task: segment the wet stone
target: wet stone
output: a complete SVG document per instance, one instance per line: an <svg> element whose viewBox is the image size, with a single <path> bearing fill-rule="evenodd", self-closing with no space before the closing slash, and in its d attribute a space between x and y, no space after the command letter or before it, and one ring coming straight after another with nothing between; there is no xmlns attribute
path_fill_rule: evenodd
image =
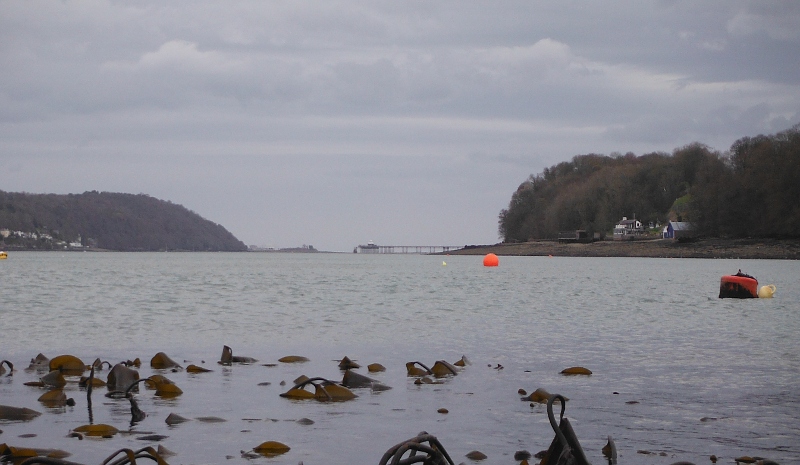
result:
<svg viewBox="0 0 800 465"><path fill-rule="evenodd" d="M526 450L519 450L521 451L516 451L514 455L514 459L517 461L527 460L531 458L531 456L532 456L530 452Z"/></svg>

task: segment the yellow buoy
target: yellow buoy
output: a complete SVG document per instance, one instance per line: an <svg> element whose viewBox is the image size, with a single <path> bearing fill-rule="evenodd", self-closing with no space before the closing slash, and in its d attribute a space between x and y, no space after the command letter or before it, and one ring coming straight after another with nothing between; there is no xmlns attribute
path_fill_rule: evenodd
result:
<svg viewBox="0 0 800 465"><path fill-rule="evenodd" d="M776 291L776 286L772 284L768 285L766 285L761 287L758 291L758 297L761 298L772 298L774 294Z"/></svg>

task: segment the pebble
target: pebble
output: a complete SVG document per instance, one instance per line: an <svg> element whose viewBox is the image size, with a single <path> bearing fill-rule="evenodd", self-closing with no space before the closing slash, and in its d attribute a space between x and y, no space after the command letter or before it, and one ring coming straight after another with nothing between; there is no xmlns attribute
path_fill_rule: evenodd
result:
<svg viewBox="0 0 800 465"><path fill-rule="evenodd" d="M475 461L484 460L488 457L487 456L481 452L476 450L466 453L466 457L472 460L477 460Z"/></svg>

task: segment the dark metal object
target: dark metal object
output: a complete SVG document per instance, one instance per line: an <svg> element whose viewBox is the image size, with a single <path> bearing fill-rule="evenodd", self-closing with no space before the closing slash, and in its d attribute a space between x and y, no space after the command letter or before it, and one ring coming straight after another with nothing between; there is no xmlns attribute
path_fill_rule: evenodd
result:
<svg viewBox="0 0 800 465"><path fill-rule="evenodd" d="M454 465L454 463L436 437L429 434L423 431L417 436L394 446L387 451L381 459L379 465L408 465L416 463L423 463L423 465L442 465L447 464ZM406 453L410 454L404 458L403 457Z"/></svg>
<svg viewBox="0 0 800 465"><path fill-rule="evenodd" d="M547 409L548 417L551 425L555 433L555 437L551 443L545 456L541 461L541 465L591 465L586 457L574 432L567 418L564 418L566 399L557 393L548 397ZM559 400L561 407L559 422L557 424L553 412L553 404L555 400Z"/></svg>
<svg viewBox="0 0 800 465"><path fill-rule="evenodd" d="M12 376L13 375L14 367L12 363L10 361L6 360L2 360L1 362L0 360L0 374L2 374L6 371L2 368L4 364L8 366L9 370L9 372L8 376Z"/></svg>

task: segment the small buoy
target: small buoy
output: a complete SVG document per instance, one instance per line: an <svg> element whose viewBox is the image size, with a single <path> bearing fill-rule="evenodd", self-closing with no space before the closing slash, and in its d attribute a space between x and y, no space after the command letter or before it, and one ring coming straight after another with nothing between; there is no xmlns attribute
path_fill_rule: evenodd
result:
<svg viewBox="0 0 800 465"><path fill-rule="evenodd" d="M498 266L499 264L499 260L497 256L493 253L490 253L484 256L483 264L485 267L489 267Z"/></svg>
<svg viewBox="0 0 800 465"><path fill-rule="evenodd" d="M777 289L775 285L771 284L763 286L758 290L758 297L761 298L772 298Z"/></svg>
<svg viewBox="0 0 800 465"><path fill-rule="evenodd" d="M445 261L443 261L442 264L442 266L446 266L447 265Z"/></svg>

